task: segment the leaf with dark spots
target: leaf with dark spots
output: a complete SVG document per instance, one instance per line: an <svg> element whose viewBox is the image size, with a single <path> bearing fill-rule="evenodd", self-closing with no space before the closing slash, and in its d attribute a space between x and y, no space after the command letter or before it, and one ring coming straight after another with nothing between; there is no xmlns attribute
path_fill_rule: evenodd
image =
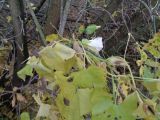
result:
<svg viewBox="0 0 160 120"><path fill-rule="evenodd" d="M116 118L115 116L114 120L118 120L117 116Z"/></svg>
<svg viewBox="0 0 160 120"><path fill-rule="evenodd" d="M155 112L152 107L148 106L148 110L154 115L155 115Z"/></svg>
<svg viewBox="0 0 160 120"><path fill-rule="evenodd" d="M109 118L112 116L110 115L106 116Z"/></svg>
<svg viewBox="0 0 160 120"><path fill-rule="evenodd" d="M70 75L68 74L64 74L65 77L68 77Z"/></svg>
<svg viewBox="0 0 160 120"><path fill-rule="evenodd" d="M64 98L63 101L66 106L69 106L70 105L70 101L66 98Z"/></svg>
<svg viewBox="0 0 160 120"><path fill-rule="evenodd" d="M66 80L69 82L73 82L73 77L71 77Z"/></svg>

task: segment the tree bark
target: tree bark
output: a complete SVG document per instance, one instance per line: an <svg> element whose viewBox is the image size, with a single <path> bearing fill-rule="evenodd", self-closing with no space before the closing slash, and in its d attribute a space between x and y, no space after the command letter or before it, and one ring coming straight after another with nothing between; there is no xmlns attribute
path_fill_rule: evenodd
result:
<svg viewBox="0 0 160 120"><path fill-rule="evenodd" d="M48 34L56 33L57 28L58 29L60 18L60 12L61 4L61 0L50 0L49 6L48 10L46 23L44 27L44 29L45 35L50 35Z"/></svg>
<svg viewBox="0 0 160 120"><path fill-rule="evenodd" d="M8 0L9 5L10 7L10 11L12 18L13 22L14 34L15 38L14 43L15 47L14 45L14 51L15 51L12 56L13 56L15 64L14 62L14 68L12 81L12 85L15 86L21 86L22 83L20 79L18 78L17 73L21 68L22 66L22 64L27 57L28 57L28 53L27 44L25 37L25 32L24 15L24 11L23 0Z"/></svg>

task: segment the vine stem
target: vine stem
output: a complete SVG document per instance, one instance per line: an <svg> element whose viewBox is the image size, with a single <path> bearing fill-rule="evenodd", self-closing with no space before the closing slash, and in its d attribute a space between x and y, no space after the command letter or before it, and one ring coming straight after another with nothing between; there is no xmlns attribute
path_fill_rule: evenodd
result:
<svg viewBox="0 0 160 120"><path fill-rule="evenodd" d="M144 103L143 102L139 94L139 90L138 92L136 85L133 74L132 75L132 71L129 65L127 64L128 69L130 73L133 86L133 89L136 91L137 95L138 98L140 103ZM126 60L125 62L127 63Z"/></svg>
<svg viewBox="0 0 160 120"><path fill-rule="evenodd" d="M112 77L112 86L113 90L112 88L113 94L114 103L117 104L117 93L116 95L117 91L116 88L115 79L113 75ZM113 70L112 73L113 74Z"/></svg>

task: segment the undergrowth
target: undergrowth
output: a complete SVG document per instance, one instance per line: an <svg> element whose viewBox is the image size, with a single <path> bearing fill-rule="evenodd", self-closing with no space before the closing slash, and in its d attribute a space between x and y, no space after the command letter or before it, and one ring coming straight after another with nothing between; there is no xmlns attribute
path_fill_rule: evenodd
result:
<svg viewBox="0 0 160 120"><path fill-rule="evenodd" d="M87 119L96 120L134 120L138 119L153 120L160 120L160 105L159 100L160 86L160 82L159 78L160 74L160 67L159 63L160 51L160 35L158 32L149 42L141 45L137 43L135 46L140 55L140 59L136 61L139 68L139 76L134 76L131 69L130 64L124 58L117 56L113 56L106 59L101 57L96 49L88 45L87 40L79 41L75 39L71 40L64 39L60 38L55 35L48 37L48 39L57 38L62 40L52 41L51 44L41 50L38 54L38 56L33 56L29 58L27 64L22 70L18 72L19 77L25 80L25 75L33 77L33 72L37 73L39 77L38 83L46 90L46 92L37 91L37 94L33 94L33 98L39 107L37 114L34 119L57 120L83 120ZM26 111L21 114L22 120L29 116L30 113ZM44 85L42 81L47 82ZM117 69L120 68L121 72ZM81 30L82 33L85 30ZM52 94L48 91L52 91Z"/></svg>

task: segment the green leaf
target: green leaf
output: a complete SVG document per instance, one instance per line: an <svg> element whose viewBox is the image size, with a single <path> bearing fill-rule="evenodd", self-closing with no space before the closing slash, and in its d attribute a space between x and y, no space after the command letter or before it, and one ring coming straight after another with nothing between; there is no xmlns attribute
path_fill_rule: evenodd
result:
<svg viewBox="0 0 160 120"><path fill-rule="evenodd" d="M151 68L146 66L144 66L143 69L143 76L141 77L145 78L149 78L153 79L154 77L154 73L151 72Z"/></svg>
<svg viewBox="0 0 160 120"><path fill-rule="evenodd" d="M148 57L147 54L144 52L145 51L139 48L138 49L139 51L141 56L141 60L145 61L145 59L146 61Z"/></svg>
<svg viewBox="0 0 160 120"><path fill-rule="evenodd" d="M63 95L63 97L65 97L67 99L72 98L72 97L75 93L76 89L74 85L67 81L70 79L72 79L72 77L65 77L63 73L64 72L58 71L56 73L55 71L55 76L56 82L55 80L56 84L60 87L60 90Z"/></svg>
<svg viewBox="0 0 160 120"><path fill-rule="evenodd" d="M157 49L156 47L152 46L149 47L145 49L150 52L154 57L159 58L160 58L160 53Z"/></svg>
<svg viewBox="0 0 160 120"><path fill-rule="evenodd" d="M30 120L30 117L28 112L25 112L21 113L21 117L20 115L21 120Z"/></svg>
<svg viewBox="0 0 160 120"><path fill-rule="evenodd" d="M136 120L134 119L138 116L134 116L133 113L137 108L137 104L139 101L139 97L138 99L137 94L140 94L136 92L135 92L131 94L127 96L127 97L119 106L120 110L119 108L120 114L123 116L121 117L125 119L123 120L133 120L131 119Z"/></svg>
<svg viewBox="0 0 160 120"><path fill-rule="evenodd" d="M73 83L76 87L85 88L105 88L106 79L106 75L105 71L101 68L94 66L90 66L90 67L85 70L84 70L77 72L73 73L72 75L73 79Z"/></svg>
<svg viewBox="0 0 160 120"><path fill-rule="evenodd" d="M75 51L72 49L66 46L59 43L55 43L57 44L53 46L50 46L46 47L39 52L40 56L39 58L33 57L30 58L27 64L28 64L34 68L41 78L43 77L47 79L48 80L53 80L54 78L54 71L62 71L64 73L68 73L71 69L72 67L76 65Z"/></svg>
<svg viewBox="0 0 160 120"><path fill-rule="evenodd" d="M151 92L149 93L160 92L160 82L158 81L146 81L142 83L142 84ZM152 80L152 79L151 78L151 80Z"/></svg>
<svg viewBox="0 0 160 120"><path fill-rule="evenodd" d="M151 59L147 59L145 62L146 65L152 67L156 68L156 67L160 66L160 63Z"/></svg>
<svg viewBox="0 0 160 120"><path fill-rule="evenodd" d="M106 109L103 113L94 115L92 116L92 120L113 120L117 119L120 120L118 119L127 120L135 120L137 116L134 116L133 114L134 112L137 108L137 101L138 103L137 93L135 93L137 92L133 93L128 96L127 97L120 105L116 105L110 102Z"/></svg>
<svg viewBox="0 0 160 120"><path fill-rule="evenodd" d="M92 90L87 88L85 89L78 89L77 93L78 95L79 100L80 112L81 117L82 116L87 114L90 113L91 109L91 104L90 99Z"/></svg>
<svg viewBox="0 0 160 120"><path fill-rule="evenodd" d="M23 80L25 80L26 75L31 76L33 76L33 72L32 74L33 68L29 65L25 65L25 67L23 67L19 72L18 70L17 75Z"/></svg>
<svg viewBox="0 0 160 120"><path fill-rule="evenodd" d="M82 43L85 45L87 45L91 42L87 39L82 39Z"/></svg>
<svg viewBox="0 0 160 120"><path fill-rule="evenodd" d="M92 115L96 115L104 113L109 107L113 106L112 98L111 95L109 95L105 89L94 89L91 96L92 110Z"/></svg>
<svg viewBox="0 0 160 120"><path fill-rule="evenodd" d="M44 77L45 78L48 80L53 80L54 76L54 72L42 63L42 59L41 61L40 59L35 57L31 57L27 63L28 64L34 68L38 74L40 78Z"/></svg>
<svg viewBox="0 0 160 120"><path fill-rule="evenodd" d="M65 77L61 71L57 71L56 73L55 71L56 84L59 86L60 92L57 97L56 100L56 104L62 117L68 120L79 120L80 118L80 111L78 99L78 94L76 94L76 90L74 85L69 82L68 83L68 79L72 79L71 78Z"/></svg>
<svg viewBox="0 0 160 120"><path fill-rule="evenodd" d="M155 58L159 58L160 56L160 46L159 48L160 44L160 34L158 33L156 34L155 34L153 38L149 40L149 42L144 45L143 49L151 53Z"/></svg>
<svg viewBox="0 0 160 120"><path fill-rule="evenodd" d="M90 99L90 95L92 90L88 89L78 89L76 94L76 91L73 91L75 92L68 90L71 88L65 88L68 87L69 87L69 85L64 88L66 89L63 89L67 91L64 91L61 89L59 90L61 90L60 95L59 93L56 99L56 105L57 105L62 116L68 120L80 120L82 116L87 114L90 113L91 107ZM65 95L67 94L71 94L69 96ZM68 92L70 91L70 93L66 93Z"/></svg>
<svg viewBox="0 0 160 120"><path fill-rule="evenodd" d="M79 104L78 93L77 95L74 91L74 95L73 93L71 93L72 97L64 97L64 95L62 91L60 94L59 93L56 99L56 104L63 119L70 120L80 120L81 116L80 118L80 108Z"/></svg>
<svg viewBox="0 0 160 120"><path fill-rule="evenodd" d="M97 29L101 27L99 26L95 26L97 25L93 24L88 26L87 27L85 32L87 32L85 33L89 35L94 33L96 30Z"/></svg>

